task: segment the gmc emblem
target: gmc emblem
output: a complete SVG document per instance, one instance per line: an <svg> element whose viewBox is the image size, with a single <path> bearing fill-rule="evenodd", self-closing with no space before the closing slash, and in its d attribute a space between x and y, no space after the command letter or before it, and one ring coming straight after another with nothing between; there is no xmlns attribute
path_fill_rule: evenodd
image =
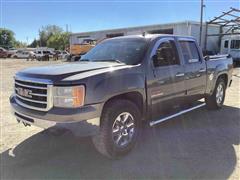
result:
<svg viewBox="0 0 240 180"><path fill-rule="evenodd" d="M17 89L16 87L17 94L22 95L20 96L32 98L32 94L31 96L32 90L26 89L25 89L18 87Z"/></svg>

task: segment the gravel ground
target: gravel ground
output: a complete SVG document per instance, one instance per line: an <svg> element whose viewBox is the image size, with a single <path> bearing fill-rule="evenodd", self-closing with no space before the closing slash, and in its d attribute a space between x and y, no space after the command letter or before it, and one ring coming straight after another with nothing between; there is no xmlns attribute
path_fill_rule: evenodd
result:
<svg viewBox="0 0 240 180"><path fill-rule="evenodd" d="M69 133L65 133L57 135L53 135L36 127L25 127L21 124L18 124L13 116L10 112L9 97L13 90L13 75L19 70L27 67L43 65L51 63L62 63L60 62L42 62L8 59L0 59L1 67L1 108L0 125L1 137L0 142L1 164L1 179L218 179L240 179L240 165L239 161L240 153L240 93L240 68L235 68L232 86L228 89L225 104L222 110L216 111L209 111L204 108L195 111L161 124L153 128L144 128L141 139L135 149L128 155L119 160L112 161L104 158L96 152L89 138L75 138Z"/></svg>

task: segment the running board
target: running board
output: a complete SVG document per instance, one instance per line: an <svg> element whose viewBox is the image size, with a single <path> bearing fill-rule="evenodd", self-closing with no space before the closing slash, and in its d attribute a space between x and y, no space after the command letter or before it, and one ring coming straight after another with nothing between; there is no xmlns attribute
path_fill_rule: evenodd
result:
<svg viewBox="0 0 240 180"><path fill-rule="evenodd" d="M188 109L186 109L172 115L168 116L165 117L155 121L151 121L150 124L151 127L157 124L170 119L181 115L191 111L202 107L206 105L206 103L201 103L203 104L200 104L196 106L192 107Z"/></svg>

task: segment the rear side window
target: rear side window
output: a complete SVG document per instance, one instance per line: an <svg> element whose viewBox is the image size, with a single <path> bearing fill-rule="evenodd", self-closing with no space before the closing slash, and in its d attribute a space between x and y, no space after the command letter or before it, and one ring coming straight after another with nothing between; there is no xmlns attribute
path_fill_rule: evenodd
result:
<svg viewBox="0 0 240 180"><path fill-rule="evenodd" d="M179 42L181 47L184 59L186 63L193 63L200 62L200 58L198 50L195 43L192 41L181 41Z"/></svg>
<svg viewBox="0 0 240 180"><path fill-rule="evenodd" d="M224 43L224 48L228 48L229 41L227 39Z"/></svg>
<svg viewBox="0 0 240 180"><path fill-rule="evenodd" d="M231 43L231 49L240 49L240 40L232 40Z"/></svg>

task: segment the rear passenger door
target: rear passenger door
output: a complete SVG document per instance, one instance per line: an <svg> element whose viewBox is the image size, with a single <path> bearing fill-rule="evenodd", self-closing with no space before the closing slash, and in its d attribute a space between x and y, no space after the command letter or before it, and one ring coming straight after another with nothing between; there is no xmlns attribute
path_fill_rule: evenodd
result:
<svg viewBox="0 0 240 180"><path fill-rule="evenodd" d="M199 52L199 50L195 40L188 38L190 39L179 39L179 43L183 60L184 60L185 74L185 82L187 89L187 98L198 98L204 95L206 86L206 64L201 55Z"/></svg>
<svg viewBox="0 0 240 180"><path fill-rule="evenodd" d="M176 45L174 38L163 38L158 41L152 51L151 55L151 59L154 77L152 82L149 88L151 96L152 111L153 119L158 118L161 114L166 112L173 108L179 104L179 100L185 96L184 73L184 68L181 64Z"/></svg>

